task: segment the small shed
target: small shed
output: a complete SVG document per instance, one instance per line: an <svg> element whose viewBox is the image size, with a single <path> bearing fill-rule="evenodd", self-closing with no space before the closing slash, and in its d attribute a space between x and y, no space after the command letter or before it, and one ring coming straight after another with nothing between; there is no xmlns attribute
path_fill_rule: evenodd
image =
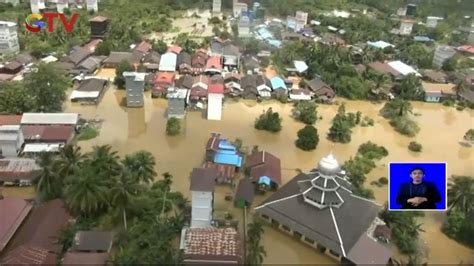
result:
<svg viewBox="0 0 474 266"><path fill-rule="evenodd" d="M250 207L253 201L255 194L255 187L252 182L250 178L245 178L241 180L240 180L239 184L238 184L234 198L234 206L238 208L241 208Z"/></svg>

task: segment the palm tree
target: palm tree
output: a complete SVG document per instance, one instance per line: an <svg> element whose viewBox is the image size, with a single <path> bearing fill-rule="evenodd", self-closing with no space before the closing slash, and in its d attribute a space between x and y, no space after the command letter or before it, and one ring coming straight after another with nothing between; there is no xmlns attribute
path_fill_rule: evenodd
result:
<svg viewBox="0 0 474 266"><path fill-rule="evenodd" d="M466 93L467 88L466 83L464 81L460 81L455 88L456 94L458 95L462 95L465 91Z"/></svg>
<svg viewBox="0 0 474 266"><path fill-rule="evenodd" d="M65 200L68 207L72 212L89 216L107 207L109 195L109 181L103 172L102 173L91 164L94 162L87 161L74 176L67 185L65 189Z"/></svg>
<svg viewBox="0 0 474 266"><path fill-rule="evenodd" d="M474 178L469 176L454 176L448 184L448 195L449 209L455 209L460 211L466 214L474 212Z"/></svg>
<svg viewBox="0 0 474 266"><path fill-rule="evenodd" d="M127 170L131 173L134 178L136 178L138 182L143 182L147 184L151 183L156 176L157 175L154 169L155 165L156 165L155 160L153 156L150 152L144 151L140 151L134 154L126 156L122 163Z"/></svg>
<svg viewBox="0 0 474 266"><path fill-rule="evenodd" d="M61 181L58 177L55 170L54 165L53 154L45 152L40 154L38 164L42 170L39 176L35 181L34 185L37 192L39 192L43 200L53 199L61 195L61 191L62 187Z"/></svg>
<svg viewBox="0 0 474 266"><path fill-rule="evenodd" d="M85 157L81 152L81 148L79 146L67 145L60 152L60 158L57 162L58 172L61 178L65 179L73 175L78 171L82 162Z"/></svg>
<svg viewBox="0 0 474 266"><path fill-rule="evenodd" d="M111 199L111 205L123 214L123 220L125 229L127 229L127 222L126 211L131 205L133 198L137 195L141 188L137 181L128 171L124 171L122 175L121 174L113 185L110 191Z"/></svg>
<svg viewBox="0 0 474 266"><path fill-rule="evenodd" d="M262 225L258 222L254 222L248 225L247 234L246 252L247 256L246 259L246 264L255 265L262 265L263 261L267 254L264 246L261 246L260 243L261 237L264 232Z"/></svg>
<svg viewBox="0 0 474 266"><path fill-rule="evenodd" d="M383 74L377 74L374 79L375 83L375 89L378 90L382 87L389 81L389 77L387 75Z"/></svg>
<svg viewBox="0 0 474 266"><path fill-rule="evenodd" d="M98 169L102 172L106 173L110 177L119 175L121 168L119 161L119 157L116 151L111 151L111 145L103 145L101 146L97 146L93 147L93 151L89 155L90 160L93 166Z"/></svg>

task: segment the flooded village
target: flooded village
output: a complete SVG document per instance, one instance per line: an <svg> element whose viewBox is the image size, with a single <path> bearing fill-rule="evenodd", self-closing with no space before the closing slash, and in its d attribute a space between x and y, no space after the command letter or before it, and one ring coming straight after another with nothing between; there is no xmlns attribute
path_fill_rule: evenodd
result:
<svg viewBox="0 0 474 266"><path fill-rule="evenodd" d="M453 206L448 201L449 211L424 211L422 215L402 218L418 227L414 254L401 249L395 215L389 221L383 207L389 199L389 188L380 181L389 177L389 162L447 162L448 183L453 183L457 177L465 177L470 187L474 173L474 97L474 73L468 67L454 71L445 70L444 63L456 54L465 65L473 48L471 44L449 48L453 55L434 44L433 65L440 59L443 66L425 69L390 50L394 45L380 41L375 44L350 43L344 29L331 26L323 17L342 19L377 15L360 10L348 12L335 10L309 21L307 12L297 11L294 17L266 16L259 1L232 1L232 8L223 13L220 0L212 0L211 8L180 10L178 17L172 17L170 31L143 31L140 40L119 49L107 42L114 18L104 12L89 17L91 40L73 47L63 56L53 53L21 63L21 54L1 65L0 82L0 144L0 209L5 227L0 229L0 264L101 265L147 263L184 265L204 263L255 264L333 264L346 263L350 265L474 264L474 248L445 233L450 216L464 208L466 220L472 212L470 202ZM57 84L65 84L65 100L55 108L44 105L57 95L38 92L27 103L9 96L8 91L18 90L15 81L48 89L52 85L41 76L51 69L68 76L53 77ZM346 163L360 154L360 147L369 142L387 150L387 155L370 161L376 165L367 172L361 187L354 186ZM329 136L340 113L373 121L368 125L357 122L349 128L349 142L336 141ZM412 4L397 10L395 36L411 37ZM393 102L407 106L403 116L403 107L394 111L420 129L413 134L408 134L396 126L396 118L385 116L383 110ZM269 109L281 117L281 130L256 130L256 123ZM304 126L316 128L316 147L307 151L295 145ZM316 122L304 124L295 114L296 107L303 102L316 103ZM261 173L253 172L251 164L254 160L267 165L272 161L280 166ZM76 4L68 6L73 10L87 9L93 14L102 4ZM170 135L170 122L177 119L178 131ZM462 196L468 199L473 191L467 188ZM410 147L414 142L422 146L417 152ZM337 58L318 59L332 52ZM247 184L251 194L239 191ZM11 69L13 63L19 63L18 70ZM16 109L5 106L22 105ZM366 61L367 54L375 57Z"/></svg>

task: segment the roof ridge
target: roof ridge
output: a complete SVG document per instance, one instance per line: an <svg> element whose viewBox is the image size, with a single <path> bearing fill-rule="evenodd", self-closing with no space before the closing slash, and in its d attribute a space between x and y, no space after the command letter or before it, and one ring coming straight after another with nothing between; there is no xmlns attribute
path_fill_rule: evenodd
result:
<svg viewBox="0 0 474 266"><path fill-rule="evenodd" d="M298 193L287 197L274 200L275 201L268 202L254 208L254 210L261 209L259 208L265 207L270 204L286 200L301 195L301 193Z"/></svg>
<svg viewBox="0 0 474 266"><path fill-rule="evenodd" d="M346 254L342 240L342 238L340 234L336 219L333 211L332 207L329 207L330 211L335 227L339 242L340 242L340 246L344 257L347 257Z"/></svg>

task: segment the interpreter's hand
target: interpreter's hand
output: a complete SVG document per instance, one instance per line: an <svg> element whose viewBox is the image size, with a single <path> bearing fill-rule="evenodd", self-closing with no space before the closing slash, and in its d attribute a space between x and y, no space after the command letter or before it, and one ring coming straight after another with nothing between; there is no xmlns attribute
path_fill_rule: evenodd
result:
<svg viewBox="0 0 474 266"><path fill-rule="evenodd" d="M416 207L422 203L427 201L427 198L423 197L416 197L413 199L415 199L414 203L412 205Z"/></svg>
<svg viewBox="0 0 474 266"><path fill-rule="evenodd" d="M417 197L413 197L415 198L411 198L407 200L407 202L412 204L413 206L417 201Z"/></svg>

